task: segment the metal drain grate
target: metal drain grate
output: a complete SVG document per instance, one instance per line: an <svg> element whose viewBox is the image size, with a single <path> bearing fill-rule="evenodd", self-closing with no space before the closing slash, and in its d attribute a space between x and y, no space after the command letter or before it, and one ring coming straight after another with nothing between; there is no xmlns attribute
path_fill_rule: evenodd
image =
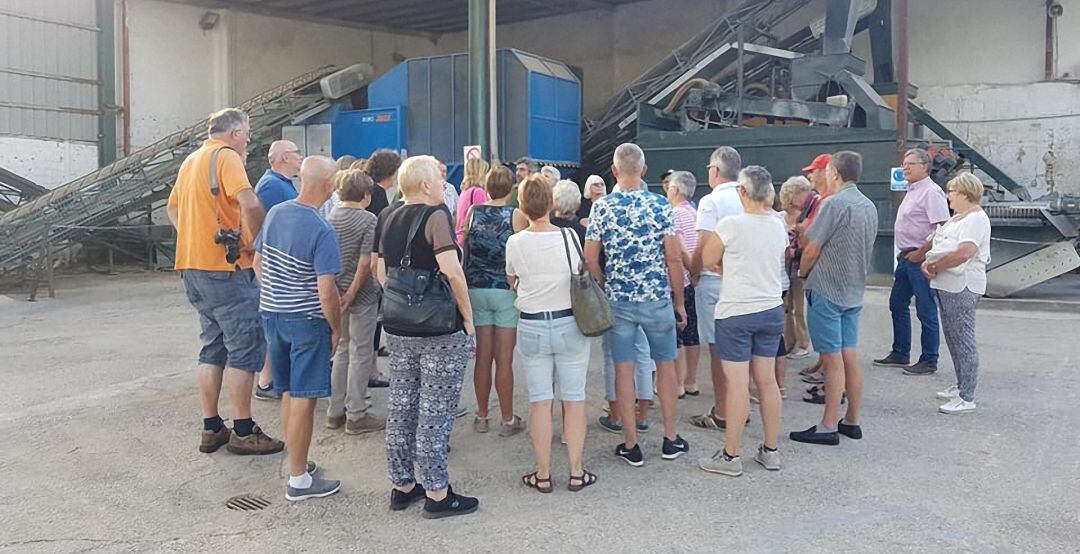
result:
<svg viewBox="0 0 1080 554"><path fill-rule="evenodd" d="M258 511L269 507L271 503L267 500L253 495L240 495L229 499L225 503L227 508L238 511Z"/></svg>

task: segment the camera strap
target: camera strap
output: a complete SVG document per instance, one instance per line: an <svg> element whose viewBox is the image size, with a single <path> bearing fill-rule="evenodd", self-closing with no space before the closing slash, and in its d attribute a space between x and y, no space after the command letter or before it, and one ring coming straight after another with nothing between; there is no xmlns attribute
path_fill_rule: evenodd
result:
<svg viewBox="0 0 1080 554"><path fill-rule="evenodd" d="M218 155L222 149L232 149L227 146L221 146L213 150L210 159L210 190L213 197L215 209L215 214L219 230L224 230L221 221L220 198L219 200L220 187L217 168ZM237 235L241 237L242 218L238 218L237 227Z"/></svg>

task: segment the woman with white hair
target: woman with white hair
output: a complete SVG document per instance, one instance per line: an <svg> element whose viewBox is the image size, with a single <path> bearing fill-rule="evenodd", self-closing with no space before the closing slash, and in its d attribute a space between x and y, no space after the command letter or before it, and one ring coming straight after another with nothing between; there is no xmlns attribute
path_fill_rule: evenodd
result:
<svg viewBox="0 0 1080 554"><path fill-rule="evenodd" d="M582 201L582 197L577 184L570 180L560 180L553 189L554 209L551 215L550 222L557 227L572 229L578 234L579 239L583 245L586 228L578 221L577 212Z"/></svg>
<svg viewBox="0 0 1080 554"><path fill-rule="evenodd" d="M774 371L775 358L783 332L783 324L781 260L789 242L783 222L772 211L774 195L771 175L761 166L747 166L738 174L738 192L745 213L724 217L716 227L717 239L705 244L702 256L705 267L719 267L724 278L715 314L715 355L722 360L723 373L727 381L725 445L713 457L701 460L700 466L704 471L736 477L743 473L740 451L742 436L749 407L749 380L752 374L759 394L764 437L754 459L768 470L780 470L777 442L781 413L781 397Z"/></svg>
<svg viewBox="0 0 1080 554"><path fill-rule="evenodd" d="M601 176L593 174L588 177L585 183L584 189L582 193L583 199L578 209L577 216L582 226L587 227L593 204L597 200L607 194L606 184L604 180Z"/></svg>
<svg viewBox="0 0 1080 554"><path fill-rule="evenodd" d="M787 261L785 269L791 281L791 288L785 298L785 349L789 351L788 357L792 359L801 359L809 356L809 335L806 321L804 283L797 278L801 252L798 242L798 233L797 229L807 198L813 191L810 181L805 176L792 176L782 185L779 193L780 209L784 216L789 238L789 246L785 256Z"/></svg>
<svg viewBox="0 0 1080 554"><path fill-rule="evenodd" d="M931 237L931 247L922 266L922 271L930 280L930 287L936 291L941 315L942 330L952 358L957 380L956 384L937 394L938 398L949 402L939 407L939 411L946 414L957 414L975 411L974 395L978 377L979 358L975 327L975 310L979 299L986 291L986 267L990 260L990 245L991 227L989 218L980 206L984 185L977 177L969 173L962 173L947 183L948 200L955 215L940 226Z"/></svg>
<svg viewBox="0 0 1080 554"><path fill-rule="evenodd" d="M540 174L544 176L550 180L552 184L557 183L561 178L561 173L558 169L553 166L549 165L544 165L540 170Z"/></svg>
<svg viewBox="0 0 1080 554"><path fill-rule="evenodd" d="M700 353L700 347L694 291L689 273L691 253L697 248L698 234L695 229L697 216L695 208L690 201L697 187L696 177L689 171L675 171L669 175L665 192L668 199L673 208L676 230L682 247L684 300L687 317L686 327L676 332L677 346L676 370L679 380L679 397L686 395L696 396L701 393L696 383Z"/></svg>
<svg viewBox="0 0 1080 554"><path fill-rule="evenodd" d="M390 510L403 510L425 496L424 518L441 518L474 512L479 504L477 499L456 494L450 486L447 465L449 441L459 404L464 372L473 350L475 330L465 275L461 265L452 222L444 203L443 188L437 160L430 156L416 156L404 160L398 171L398 180L404 203L385 217L378 250L377 276L389 295L395 284L409 286L396 281L388 283L388 270L405 265L414 270L441 273L449 282L458 313L457 330L433 336L427 332L396 325L389 312L384 313L384 324L391 353L386 442L389 471L393 486ZM419 483L414 473L417 466L420 471Z"/></svg>

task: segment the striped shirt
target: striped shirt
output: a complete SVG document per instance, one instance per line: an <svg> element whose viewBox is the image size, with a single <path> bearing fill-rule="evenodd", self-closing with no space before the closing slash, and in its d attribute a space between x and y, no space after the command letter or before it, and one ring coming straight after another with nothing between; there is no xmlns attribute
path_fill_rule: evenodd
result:
<svg viewBox="0 0 1080 554"><path fill-rule="evenodd" d="M374 247L374 236L377 218L365 209L347 207L339 205L332 210L327 219L335 231L338 238L342 265L342 271L335 280L340 291L346 291L353 283L356 273L358 260L363 256L372 254ZM379 297L379 288L373 275L369 278L357 293L355 304L365 305L377 302Z"/></svg>
<svg viewBox="0 0 1080 554"><path fill-rule="evenodd" d="M261 279L260 312L303 314L324 319L319 298L317 282L319 275L336 275L341 272L341 263L336 234L330 224L323 218L319 209L300 204L295 201L286 201L272 208L267 215L261 232L255 243L255 250L261 254Z"/></svg>
<svg viewBox="0 0 1080 554"><path fill-rule="evenodd" d="M845 308L862 306L865 281L871 269L872 253L877 232L878 218L876 206L853 184L848 184L829 197L821 201L819 210L807 233L808 239L821 246L821 253L806 282L806 289L816 292L833 303Z"/></svg>
<svg viewBox="0 0 1080 554"><path fill-rule="evenodd" d="M682 204L673 207L676 229L685 250L692 256L697 247L698 239L698 235L696 228L697 213L694 207L688 200L684 200ZM689 268L685 267L684 272L683 287L690 286L690 279Z"/></svg>

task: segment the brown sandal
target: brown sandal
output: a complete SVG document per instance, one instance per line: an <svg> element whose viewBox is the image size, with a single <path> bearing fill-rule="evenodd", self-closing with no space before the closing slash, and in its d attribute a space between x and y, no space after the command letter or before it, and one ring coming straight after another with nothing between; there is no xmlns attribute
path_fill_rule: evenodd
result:
<svg viewBox="0 0 1080 554"><path fill-rule="evenodd" d="M533 472L523 476L522 481L525 486L532 488L541 493L551 493L553 490L553 486L550 478L542 479L538 477L538 472Z"/></svg>
<svg viewBox="0 0 1080 554"><path fill-rule="evenodd" d="M587 471L583 471L582 475L578 476L571 475L568 485L568 490L575 492L579 491L586 487L590 486L596 483L598 479L597 475ZM575 486L574 482L575 480L581 483Z"/></svg>

